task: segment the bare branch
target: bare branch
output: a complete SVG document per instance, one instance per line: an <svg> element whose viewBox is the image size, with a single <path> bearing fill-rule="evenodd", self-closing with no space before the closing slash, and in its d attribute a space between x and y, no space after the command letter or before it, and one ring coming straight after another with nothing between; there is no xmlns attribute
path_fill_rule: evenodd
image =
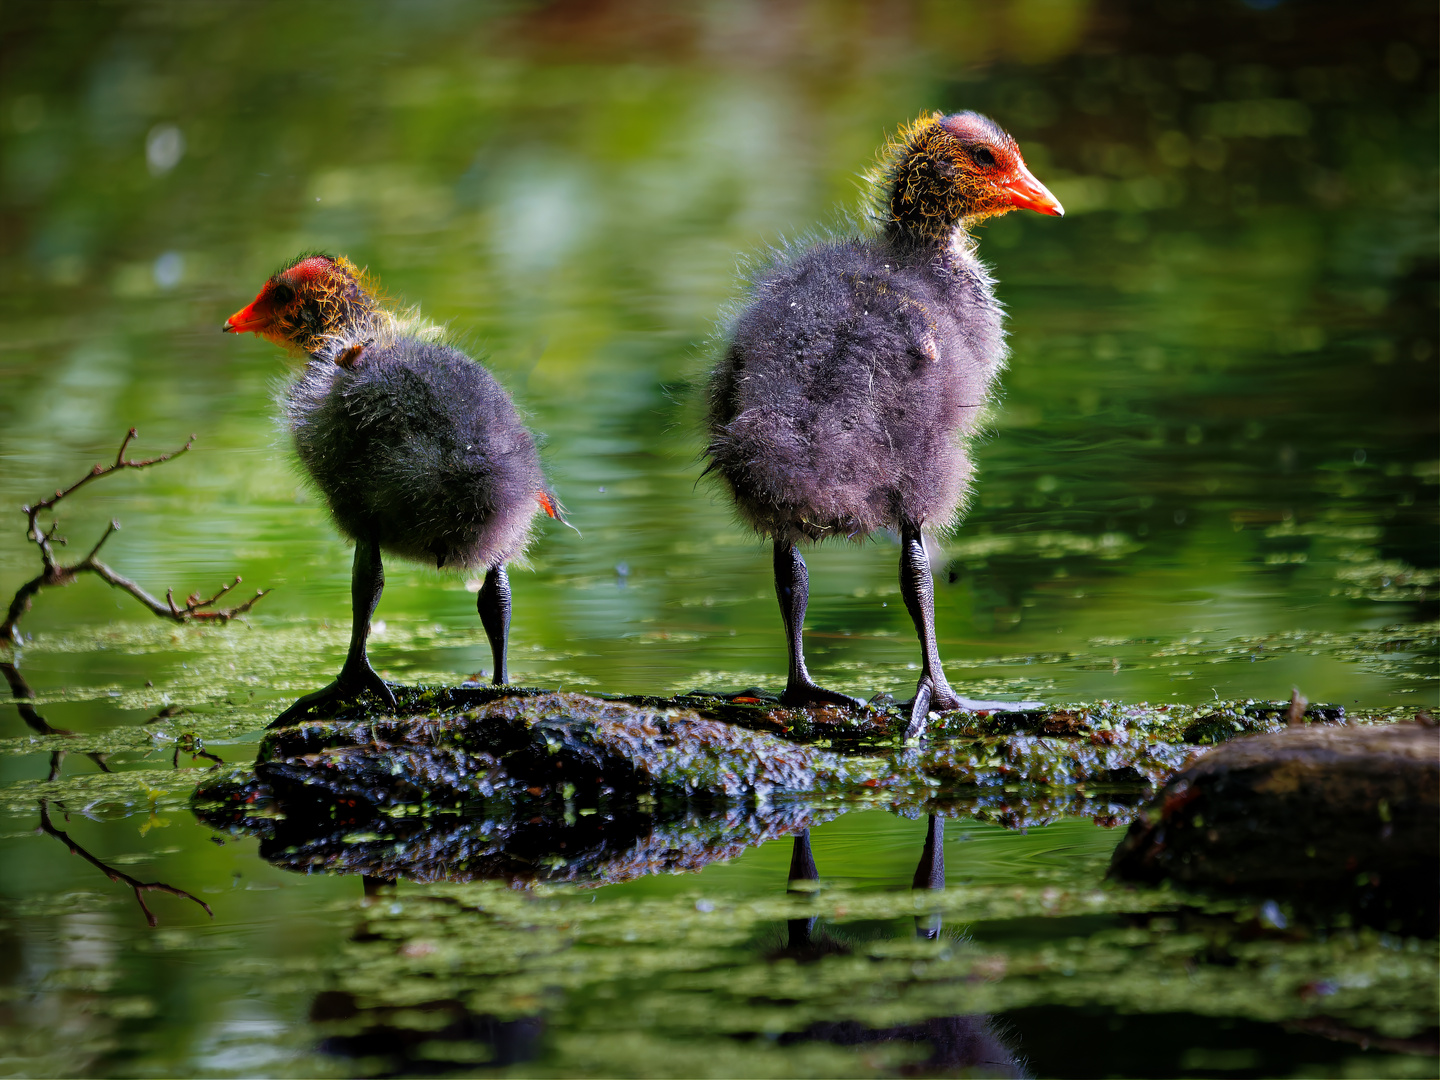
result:
<svg viewBox="0 0 1440 1080"><path fill-rule="evenodd" d="M242 578L238 574L232 583L222 586L212 597L200 601L198 592L192 595L188 605L195 610L212 606L236 586L242 582Z"/></svg>
<svg viewBox="0 0 1440 1080"><path fill-rule="evenodd" d="M136 435L136 429L131 427L123 440L113 464L105 466L98 463L84 476L69 487L56 491L54 496L21 509L30 519L33 529L34 519L38 514L51 509L62 500L89 482L125 469L142 469L168 461L188 451L192 446L196 436L192 434L182 448L153 458L138 461L125 459L124 454L130 442Z"/></svg>
<svg viewBox="0 0 1440 1080"><path fill-rule="evenodd" d="M118 520L112 519L108 527L102 536L83 560L81 564L92 562L100 549L114 532L118 531L120 527Z"/></svg>
<svg viewBox="0 0 1440 1080"><path fill-rule="evenodd" d="M157 918L146 905L143 894L147 892L162 892L170 895L189 899L198 904L213 920L213 911L206 902L186 891L161 882L145 883L106 864L79 845L66 833L56 828L51 821L47 799L39 799L40 830L58 839L68 847L72 854L76 854L99 869L115 882L125 884L133 890L136 900L147 920L148 925L153 928L158 924Z"/></svg>
<svg viewBox="0 0 1440 1080"><path fill-rule="evenodd" d="M130 442L137 435L137 429L132 426L128 431L121 444L116 456L115 465L117 467L121 466L124 461L124 453Z"/></svg>
<svg viewBox="0 0 1440 1080"><path fill-rule="evenodd" d="M231 589L242 580L237 576L236 581L223 589L210 601L188 602L182 607L175 604L172 589L167 590L165 602L158 600L138 584L119 574L103 562L88 559L74 568L76 572L91 571L109 584L128 593L157 616L181 624L198 619L225 622L249 611L257 601L273 590L258 590L255 596L235 607L213 611L199 610Z"/></svg>
<svg viewBox="0 0 1440 1080"><path fill-rule="evenodd" d="M29 609L36 594L44 587L58 587L71 584L80 573L92 572L112 586L128 593L158 617L179 623L200 619L225 622L249 611L269 590L260 590L250 599L234 607L207 611L242 581L238 575L232 583L221 587L211 598L202 600L198 592L192 594L184 606L177 606L170 589L163 604L139 585L122 576L96 557L112 534L120 528L119 522L112 520L105 532L84 558L70 565L61 565L55 558L53 543L65 544L65 540L56 536L58 522L52 521L48 529L40 529L38 514L52 510L61 501L91 481L127 469L142 469L161 464L188 451L196 440L193 434L180 449L151 458L138 460L126 458L126 452L137 431L131 427L122 441L112 464L107 466L98 463L84 476L66 488L58 489L53 496L21 508L27 519L27 537L40 551L43 567L41 575L22 585L13 597L0 630L0 644L19 645L18 621Z"/></svg>

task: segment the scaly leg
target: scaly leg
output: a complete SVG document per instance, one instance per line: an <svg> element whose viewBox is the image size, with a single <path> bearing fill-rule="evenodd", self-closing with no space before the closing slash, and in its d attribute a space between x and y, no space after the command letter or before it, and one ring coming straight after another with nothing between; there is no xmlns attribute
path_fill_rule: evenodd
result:
<svg viewBox="0 0 1440 1080"><path fill-rule="evenodd" d="M508 684L507 645L511 614L511 592L506 571L503 565L488 570L477 599L477 610L491 646L493 661L493 684L498 686Z"/></svg>
<svg viewBox="0 0 1440 1080"><path fill-rule="evenodd" d="M919 528L907 524L902 528L900 568L900 581L902 596L917 631L922 649L922 670L914 698L910 704L911 714L906 736L915 737L922 732L930 709L942 711L959 707L959 700L950 689L938 653L934 627L934 594L930 567Z"/></svg>
<svg viewBox="0 0 1440 1080"><path fill-rule="evenodd" d="M803 624L808 602L808 570L796 545L776 541L774 548L774 571L777 595L785 627L789 657L788 680L780 702L786 706L809 705L837 705L849 708L863 707L863 703L846 695L819 687L811 678L806 668L803 651Z"/></svg>
<svg viewBox="0 0 1440 1080"><path fill-rule="evenodd" d="M371 667L365 650L372 617L383 592L384 576L378 539L357 539L352 574L352 635L347 657L338 678L328 686L299 699L270 724L271 728L283 727L317 707L329 703L356 699L368 691L376 696L392 711L398 706L390 688Z"/></svg>
<svg viewBox="0 0 1440 1080"><path fill-rule="evenodd" d="M920 529L916 526L907 525L902 528L902 548L900 562L901 592L918 634L922 648L922 670L914 699L909 703L910 718L906 733L907 738L917 737L923 732L929 711L941 712L956 709L976 711L1007 711L1042 707L1040 702L1008 702L964 698L955 694L948 684L938 652L934 624L934 592L931 572Z"/></svg>

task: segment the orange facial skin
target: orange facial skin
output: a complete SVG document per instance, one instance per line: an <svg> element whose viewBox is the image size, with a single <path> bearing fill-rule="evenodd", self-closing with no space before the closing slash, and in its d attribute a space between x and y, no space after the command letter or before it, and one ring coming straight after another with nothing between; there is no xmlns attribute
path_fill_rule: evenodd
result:
<svg viewBox="0 0 1440 1080"><path fill-rule="evenodd" d="M269 278L252 303L230 317L222 327L223 332L239 333L252 332L286 348L311 355L363 332L380 310L380 302L359 269L344 256L334 257L322 253L299 256Z"/></svg>
<svg viewBox="0 0 1440 1080"><path fill-rule="evenodd" d="M893 163L886 169L885 229L897 238L925 244L948 244L956 229L1021 207L1052 216L1063 216L1063 207L1026 166L1015 140L992 122L976 113L936 114L916 120L901 131L888 150Z"/></svg>

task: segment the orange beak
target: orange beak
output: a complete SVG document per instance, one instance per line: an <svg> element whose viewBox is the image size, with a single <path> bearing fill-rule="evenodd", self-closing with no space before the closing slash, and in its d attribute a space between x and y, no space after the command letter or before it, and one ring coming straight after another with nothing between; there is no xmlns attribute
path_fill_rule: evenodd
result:
<svg viewBox="0 0 1440 1080"><path fill-rule="evenodd" d="M251 332L262 334L271 322L273 317L267 304L263 304L261 298L257 297L251 304L229 317L222 327L222 332L240 333Z"/></svg>
<svg viewBox="0 0 1440 1080"><path fill-rule="evenodd" d="M1012 204L1017 207L1031 210L1051 216L1064 216L1064 208L1047 188L1034 177L1022 163L1016 177L1000 186L1010 197Z"/></svg>

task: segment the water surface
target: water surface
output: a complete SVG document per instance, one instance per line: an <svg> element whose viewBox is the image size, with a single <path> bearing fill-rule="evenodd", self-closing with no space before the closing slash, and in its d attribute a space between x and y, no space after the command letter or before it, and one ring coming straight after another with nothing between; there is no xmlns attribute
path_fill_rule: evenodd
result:
<svg viewBox="0 0 1440 1080"><path fill-rule="evenodd" d="M856 807L813 829L820 924L790 952L789 927L813 913L784 891L793 840L783 836L697 874L527 897L484 885L400 886L366 901L354 878L288 874L259 859L255 839L208 830L187 809L203 760L172 753L188 732L229 766L248 762L267 718L336 671L347 639L350 554L289 462L272 403L287 366L270 345L217 332L279 262L305 247L344 252L482 356L544 435L545 465L582 535L547 525L514 583L513 677L528 684L639 693L779 685L785 664L766 551L700 476L697 388L718 310L735 295L738 264L780 238L843 227L864 204L855 184L889 131L926 109L978 108L1003 123L1068 209L1064 220L1010 214L979 238L1009 311L1013 357L984 439L970 512L937 551L937 622L951 680L962 693L1130 702L1289 697L1371 708L1436 703L1436 22L1430 6L1094 4L1048 5L716 5L689 13L638 5L122 5L6 7L0 83L4 231L0 231L0 503L17 507L77 478L135 426L140 454L196 445L167 466L105 480L63 504L60 531L77 557L117 518L105 558L154 593L208 591L233 578L274 590L241 625L176 629L93 579L43 594L26 618L19 665L49 723L79 733L58 768L13 708L0 721L4 807L0 1059L17 1075L244 1074L503 1068L553 1073L823 1074L962 1070L933 1049L967 1032L1004 1048L994 1068L1049 1074L1303 1075L1432 1071L1434 947L1371 935L1276 937L1251 908L1204 915L1263 930L1240 966L1170 899L1093 892L1118 834L1082 817L1012 831L968 818L949 820L940 938L917 938L909 886L927 822ZM811 556L810 662L819 681L863 695L913 687L917 651L898 593L896 543L885 536ZM456 681L489 666L470 582L394 562L371 655L390 679ZM213 907L152 895L153 931L125 889L36 830L43 797L57 827L108 864L191 891ZM0 593L39 570L17 513L0 533Z"/></svg>

